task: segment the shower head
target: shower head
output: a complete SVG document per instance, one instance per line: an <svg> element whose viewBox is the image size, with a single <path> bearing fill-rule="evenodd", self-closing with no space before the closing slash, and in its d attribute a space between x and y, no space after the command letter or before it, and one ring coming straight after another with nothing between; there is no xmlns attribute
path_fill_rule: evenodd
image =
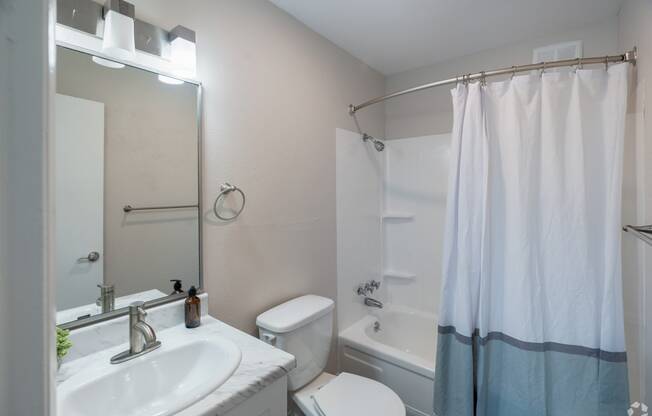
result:
<svg viewBox="0 0 652 416"><path fill-rule="evenodd" d="M362 138L364 142L369 141L373 143L375 148L378 152L382 152L385 148L385 144L381 141L365 133L364 133Z"/></svg>

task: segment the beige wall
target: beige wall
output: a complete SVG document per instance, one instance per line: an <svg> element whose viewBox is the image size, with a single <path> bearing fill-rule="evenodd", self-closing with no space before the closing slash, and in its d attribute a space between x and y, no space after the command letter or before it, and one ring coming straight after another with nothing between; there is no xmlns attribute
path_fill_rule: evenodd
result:
<svg viewBox="0 0 652 416"><path fill-rule="evenodd" d="M335 132L336 127L357 130L347 111L348 103L363 101L384 92L384 77L335 46L265 0L200 0L179 2L174 0L136 0L136 12L141 18L166 28L181 24L197 31L198 75L204 86L204 220L204 281L210 296L210 314L248 332L255 333L255 317L268 308L298 295L313 293L336 299ZM237 221L226 224L215 220L210 209L222 181L229 181L241 187L247 194L247 208ZM384 134L383 107L378 106L359 115L360 125L371 134Z"/></svg>
<svg viewBox="0 0 652 416"><path fill-rule="evenodd" d="M621 49L630 49L633 45L639 48L639 57L630 93L626 145L626 156L625 177L634 178L629 184L625 183L624 196L631 209L623 211L629 223L652 224L652 162L652 120L645 115L646 97L652 96L652 3L648 0L626 0L621 10L619 18L619 45ZM645 323L652 322L652 307L647 306L652 298L652 273L651 248L631 237L623 237L623 255L626 304L625 309L626 322L628 333L628 348L632 345L636 350L639 361L634 373L640 383L640 391L634 390L631 398L649 403L652 399L652 327Z"/></svg>
<svg viewBox="0 0 652 416"><path fill-rule="evenodd" d="M531 63L534 48L566 41L582 40L584 44L584 56L604 55L608 53L618 53L618 19L615 17L564 33L554 33L537 39L525 40L515 44L490 50L429 66L388 76L386 82L387 93L392 92L443 79L452 78L461 74L468 73L520 64ZM450 96L450 88L443 87L396 98L386 102L386 138L411 137L451 132L452 126L452 108Z"/></svg>
<svg viewBox="0 0 652 416"><path fill-rule="evenodd" d="M198 203L198 149L196 111L197 87L191 84L170 85L159 82L156 75L136 68L110 69L93 63L89 55L59 47L57 55L57 92L64 94L104 103L105 112L104 159L104 282L115 285L117 297L156 288L167 294L173 290L169 279L182 279L186 289L199 283L199 266L198 218L196 209L187 209L123 213L123 207L128 204L136 206L184 205ZM94 299L80 299L79 305L94 303Z"/></svg>

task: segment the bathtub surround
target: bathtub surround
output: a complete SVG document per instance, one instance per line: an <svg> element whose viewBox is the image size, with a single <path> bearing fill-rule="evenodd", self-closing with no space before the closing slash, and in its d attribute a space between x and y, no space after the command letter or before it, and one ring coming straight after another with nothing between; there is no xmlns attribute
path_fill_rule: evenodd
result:
<svg viewBox="0 0 652 416"><path fill-rule="evenodd" d="M388 304L405 306L419 312L433 314L438 310L443 234L450 146L450 134L436 135L387 141L383 152L377 152L371 145L363 145L360 134L337 128L336 134L338 285L338 316L340 328L344 330L367 315L369 311L355 291L358 284L374 279L383 281L377 297Z"/></svg>
<svg viewBox="0 0 652 416"><path fill-rule="evenodd" d="M337 260L337 285L338 325L342 330L347 328L364 317L369 309L363 305L363 298L356 293L357 286L364 282L380 279L382 266L382 238L380 220L380 212L383 190L382 180L385 162L384 152L377 152L372 145L365 145L360 134L342 129L337 129L335 133L336 151ZM381 285L380 291L376 293L381 299L385 297L385 285Z"/></svg>
<svg viewBox="0 0 652 416"><path fill-rule="evenodd" d="M386 168L384 172L382 228L383 254L383 276L386 292L386 300L393 305L402 305L420 312L432 315L438 313L440 296L444 225L448 185L451 134L443 134L411 138L405 138L387 141L386 154Z"/></svg>
<svg viewBox="0 0 652 416"><path fill-rule="evenodd" d="M435 412L438 416L483 414L487 416L565 414L596 416L624 415L629 405L622 297L620 237L622 164L629 64L617 64L608 69L580 70L576 73L550 73L540 76L523 76L483 87L479 84L460 85L452 92L455 116L444 250L444 272L435 375Z"/></svg>

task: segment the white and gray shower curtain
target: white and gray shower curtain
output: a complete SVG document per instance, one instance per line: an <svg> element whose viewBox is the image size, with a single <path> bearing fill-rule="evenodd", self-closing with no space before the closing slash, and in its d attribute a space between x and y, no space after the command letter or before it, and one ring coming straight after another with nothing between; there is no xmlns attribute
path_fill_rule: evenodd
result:
<svg viewBox="0 0 652 416"><path fill-rule="evenodd" d="M622 161L629 64L619 64L608 68L517 77L507 81L481 85L459 85L453 90L454 122L444 255L444 268L435 375L435 409L437 416L625 416L629 404L622 304L620 235Z"/></svg>

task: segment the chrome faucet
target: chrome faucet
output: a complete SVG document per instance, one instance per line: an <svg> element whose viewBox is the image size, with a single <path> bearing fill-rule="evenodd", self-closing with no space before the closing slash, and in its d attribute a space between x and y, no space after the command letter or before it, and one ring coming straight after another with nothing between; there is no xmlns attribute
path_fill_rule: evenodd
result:
<svg viewBox="0 0 652 416"><path fill-rule="evenodd" d="M161 342L157 340L156 334L152 327L145 322L145 318L147 314L144 309L144 302L138 301L129 305L129 336L130 346L129 350L124 351L114 356L110 360L111 364L118 364L145 354L154 350L161 346Z"/></svg>
<svg viewBox="0 0 652 416"><path fill-rule="evenodd" d="M368 296L376 290L380 288L381 283L378 281L372 280L366 283L362 283L357 287L356 292L359 296L364 296L364 304L371 307L379 308L383 308L383 304L382 302Z"/></svg>
<svg viewBox="0 0 652 416"><path fill-rule="evenodd" d="M383 304L382 302L375 299L369 297L365 297L364 301L365 305L372 307L383 309Z"/></svg>
<svg viewBox="0 0 652 416"><path fill-rule="evenodd" d="M101 313L105 313L110 312L114 310L115 306L114 285L104 284L98 284L97 287L100 288L100 297L96 301L97 306L101 307Z"/></svg>
<svg viewBox="0 0 652 416"><path fill-rule="evenodd" d="M371 293L380 288L381 283L377 281L373 280L370 281L365 283L361 283L356 289L356 293L361 296L366 296Z"/></svg>

